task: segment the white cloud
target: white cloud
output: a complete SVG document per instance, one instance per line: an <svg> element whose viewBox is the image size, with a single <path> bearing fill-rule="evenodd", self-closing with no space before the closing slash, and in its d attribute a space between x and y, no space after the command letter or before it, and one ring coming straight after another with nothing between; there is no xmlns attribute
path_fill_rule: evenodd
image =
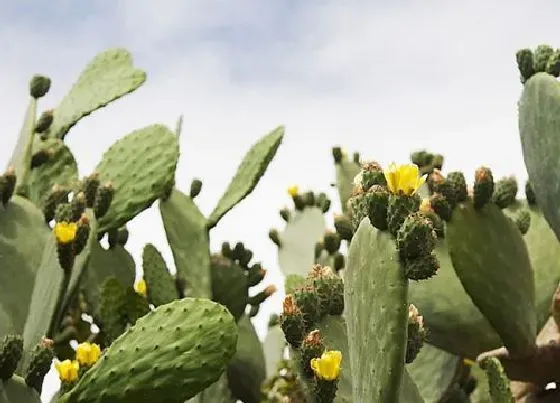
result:
<svg viewBox="0 0 560 403"><path fill-rule="evenodd" d="M159 121L173 126L179 114L185 114L182 153L176 184L186 192L192 177L202 177L204 184L199 200L203 212L209 213L220 196L244 153L257 138L281 124L287 125L286 137L277 157L256 191L222 221L211 237L214 249L224 240L243 240L272 272L264 283L278 281L275 248L267 238L268 228L282 224L276 212L288 200L284 190L291 182L320 191L328 190L334 175L330 147L340 143L382 163L408 159L409 152L421 146L446 154L448 169L462 169L470 177L478 164L489 164L498 176L513 173L526 178L517 133L516 102L521 89L513 55L518 48L554 41L560 5L551 1L539 2L539 8L517 2L423 3L404 1L388 6L363 1L286 3L206 1L195 2L167 1L152 2L123 0L108 4L99 2L76 23L34 26L20 22L0 26L0 44L4 51L0 70L3 142L0 152L0 161L8 160L26 103L27 80L38 71L53 77L53 89L41 107L54 107L88 60L98 51L111 46L125 46L134 53L137 65L148 70L148 82L142 89L82 121L67 138L79 161L82 175L92 171L106 148L118 138L134 129ZM161 226L156 208L131 223L130 250L138 257L145 242L154 242L172 263L163 232L153 232L154 225ZM266 305L258 329L263 332L266 313L280 309L280 294Z"/></svg>

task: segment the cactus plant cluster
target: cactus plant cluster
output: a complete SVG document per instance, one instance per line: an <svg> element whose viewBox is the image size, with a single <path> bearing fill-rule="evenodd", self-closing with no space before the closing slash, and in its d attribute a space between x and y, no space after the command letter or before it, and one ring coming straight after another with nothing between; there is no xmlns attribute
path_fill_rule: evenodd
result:
<svg viewBox="0 0 560 403"><path fill-rule="evenodd" d="M325 192L300 191L296 185L287 189L294 207L279 211L286 227L269 231L269 238L276 245L286 293L279 315L272 315L265 341L261 342L251 321L277 286L271 283L256 293L253 288L265 283L266 270L244 243L223 243L220 251L210 251L210 233L224 215L254 190L283 141L284 129L279 127L253 144L213 211L205 217L195 203L204 183L195 178L186 193L176 188L175 173L180 153L181 117L174 131L161 123L138 129L118 140L105 152L95 170L80 179L77 162L64 140L80 119L139 88L147 78L124 49L113 49L97 54L56 108L37 114L38 103L52 87L50 78L36 74L29 83L30 100L16 147L0 182L0 402L39 402L44 378L53 362L62 384L52 403L92 402L291 403L375 402L386 403L546 402L560 400L560 394L546 385L560 381L560 270L560 211L556 202L560 189L560 126L556 117L560 112L560 52L542 44L534 51L525 48L516 54L523 90L519 104L519 130L529 181L522 188L514 177L495 178L489 166L479 166L471 177L461 172L445 172L444 156L423 150L412 152L410 163L384 165L332 148L341 211L333 214L333 228L328 228L331 201ZM135 283L136 265L127 249L127 223L152 205L159 209L175 269L174 273L157 247L147 243L142 252L142 277ZM109 247L100 244L106 237Z"/></svg>

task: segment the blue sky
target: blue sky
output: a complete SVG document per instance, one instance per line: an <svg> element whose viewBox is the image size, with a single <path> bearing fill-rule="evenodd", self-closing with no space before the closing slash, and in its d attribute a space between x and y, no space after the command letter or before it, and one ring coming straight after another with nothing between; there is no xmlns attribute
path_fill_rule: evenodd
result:
<svg viewBox="0 0 560 403"><path fill-rule="evenodd" d="M288 200L285 189L292 183L318 191L328 191L334 174L330 149L336 143L382 163L407 161L410 151L423 147L445 154L447 170L462 169L470 179L477 165L489 164L497 176L515 174L523 181L526 176L518 140L516 103L521 90L515 60L516 49L548 43L555 47L560 3L547 0L532 3L501 0L490 2L399 1L391 2L356 0L339 1L182 0L128 0L75 2L70 0L42 2L0 0L0 98L3 145L0 149L0 162L9 159L26 105L28 80L35 72L49 75L53 80L52 91L40 104L40 109L54 108L91 57L108 47L125 47L133 53L136 65L148 72L148 81L140 90L83 120L68 136L68 142L78 159L82 176L92 171L105 149L121 136L156 121L173 126L180 113L185 117L177 184L186 191L193 176L202 178L204 185L199 200L203 212L210 213L246 150L262 135L283 123L286 127L286 138L274 162L254 194L226 217L212 235L214 249L224 240L243 240L271 271L264 284L279 281L275 248L267 238L268 228L282 225L277 212ZM131 223L130 249L137 258L145 242L153 242L173 262L164 238L158 211L148 211ZM264 310L265 315L280 308L281 293ZM265 330L261 319L258 330Z"/></svg>

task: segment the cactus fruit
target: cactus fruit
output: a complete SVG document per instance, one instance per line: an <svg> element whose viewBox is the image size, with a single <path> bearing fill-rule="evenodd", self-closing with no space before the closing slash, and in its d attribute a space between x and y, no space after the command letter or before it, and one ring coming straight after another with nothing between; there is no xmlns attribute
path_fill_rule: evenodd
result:
<svg viewBox="0 0 560 403"><path fill-rule="evenodd" d="M72 402L123 401L147 402L162 401L184 401L194 396L218 380L235 352L238 335L234 320L225 307L204 299L185 298L159 307L140 319L110 346L103 354L99 361L81 377L75 387L60 398L61 403Z"/></svg>

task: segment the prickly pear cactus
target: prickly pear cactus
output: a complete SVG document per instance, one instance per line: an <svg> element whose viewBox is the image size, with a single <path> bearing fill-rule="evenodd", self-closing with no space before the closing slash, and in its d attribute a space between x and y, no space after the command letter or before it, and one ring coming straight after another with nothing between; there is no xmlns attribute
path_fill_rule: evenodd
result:
<svg viewBox="0 0 560 403"><path fill-rule="evenodd" d="M159 307L137 321L135 325L115 341L96 364L84 374L73 388L60 398L59 402L96 402L100 399L109 402L127 401L150 402L161 400L176 401L184 401L194 396L218 380L235 352L237 340L237 331L233 317L224 307L207 300L186 298Z"/></svg>

